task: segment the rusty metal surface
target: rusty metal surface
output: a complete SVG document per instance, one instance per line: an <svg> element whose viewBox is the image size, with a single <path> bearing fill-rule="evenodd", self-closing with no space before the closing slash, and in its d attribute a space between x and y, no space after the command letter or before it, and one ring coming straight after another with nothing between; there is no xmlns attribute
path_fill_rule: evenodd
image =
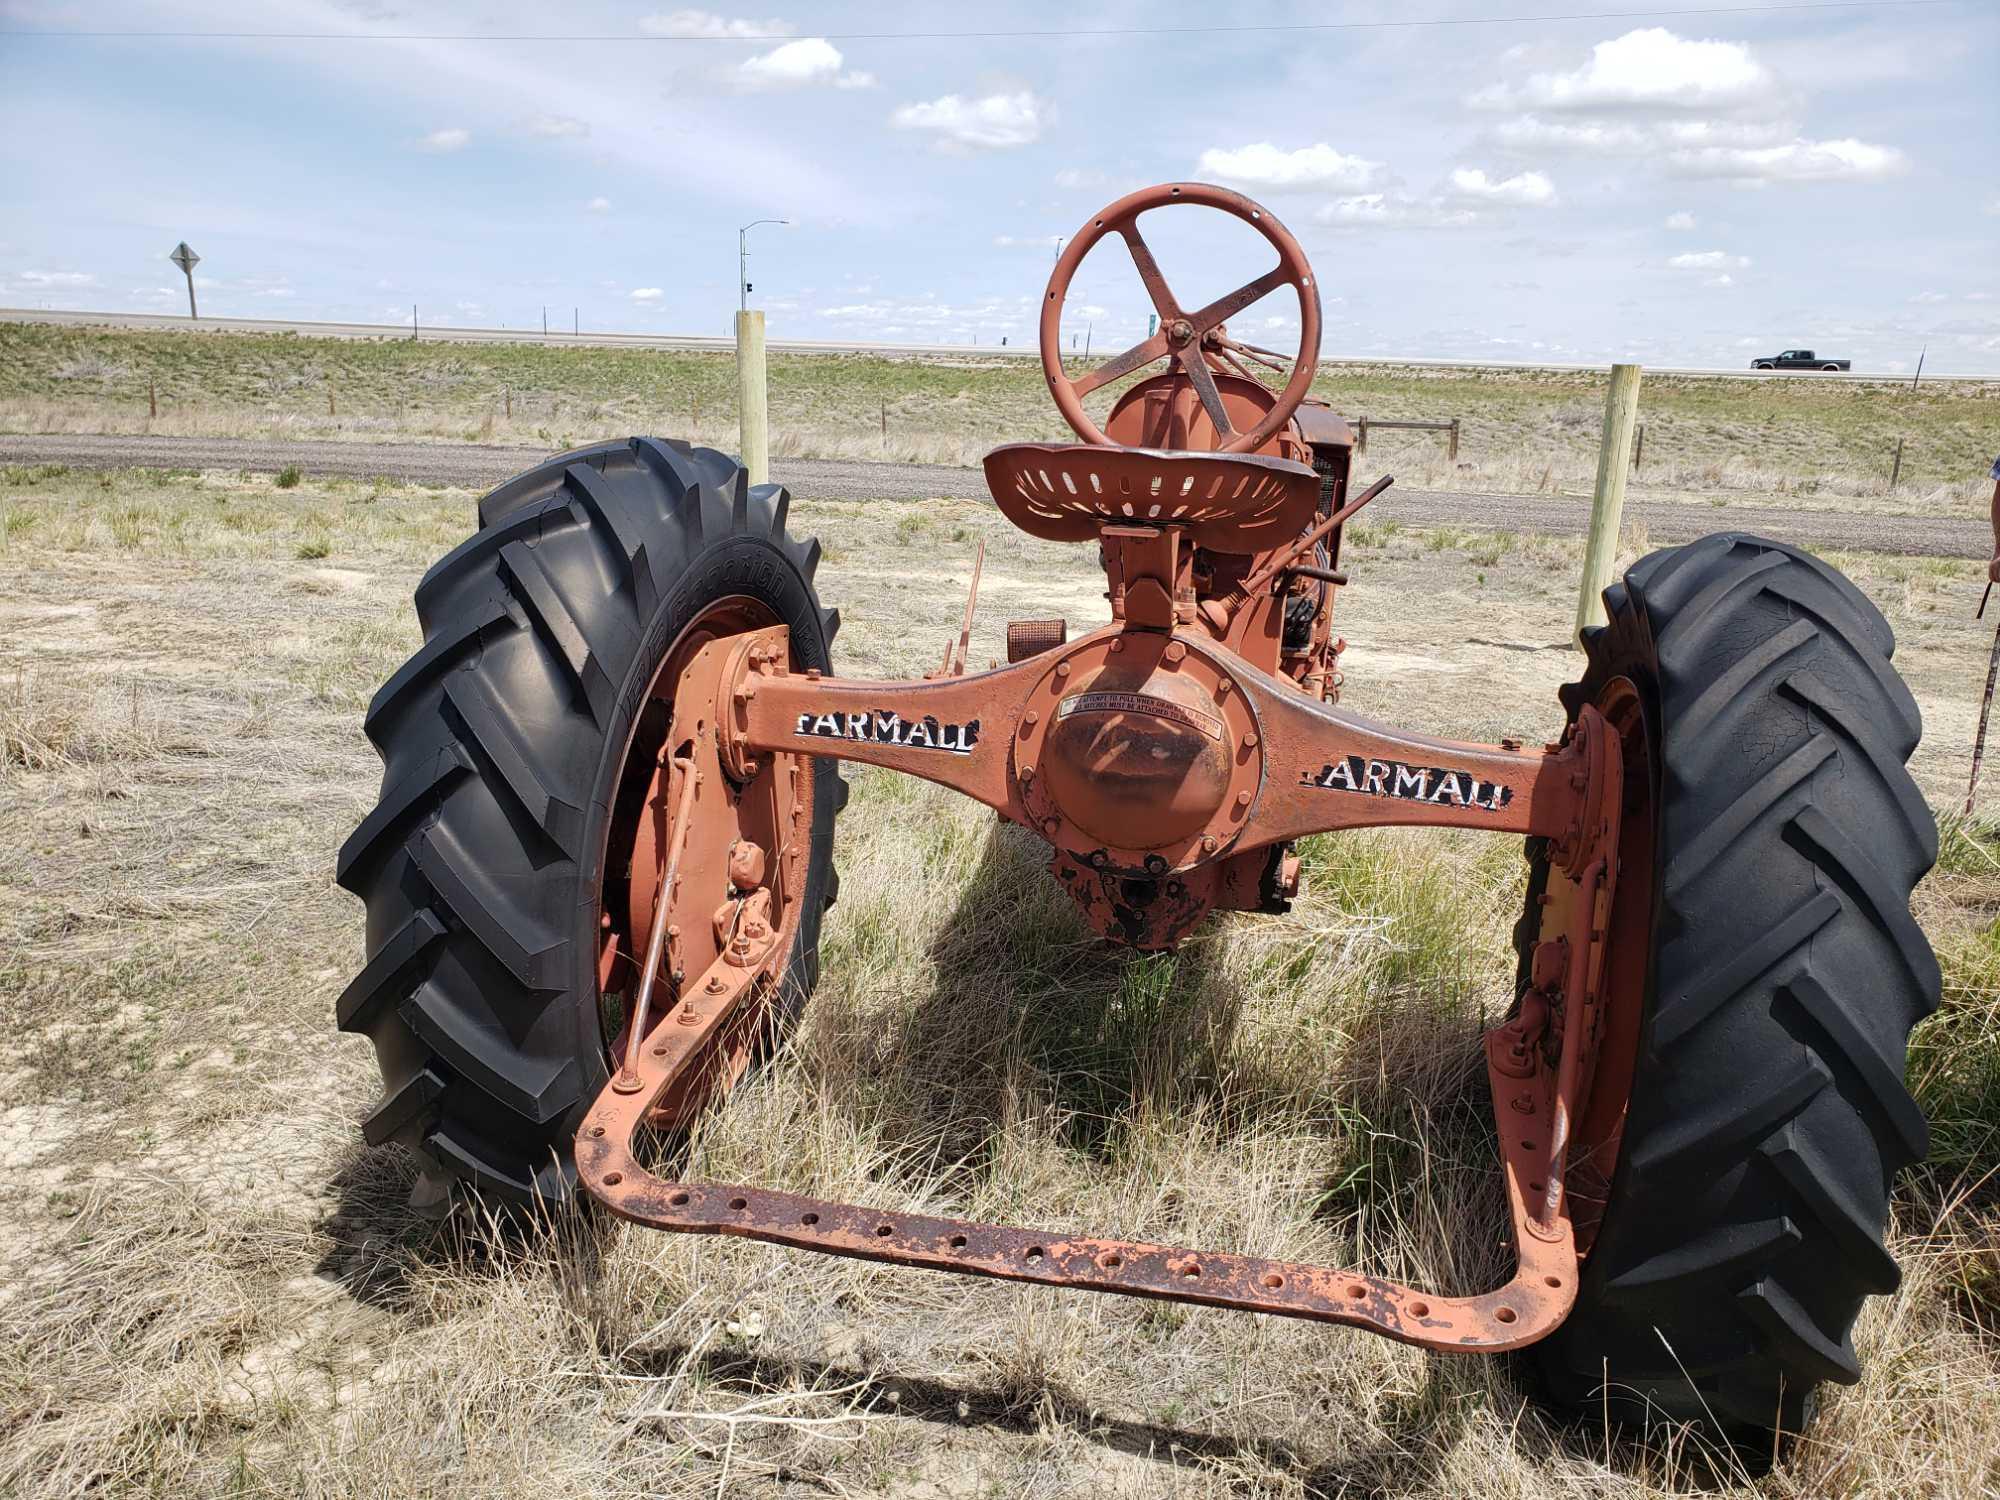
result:
<svg viewBox="0 0 2000 1500"><path fill-rule="evenodd" d="M1504 1287L1477 1296L1445 1296L1350 1270L1236 1254L898 1212L746 1186L667 1181L645 1170L632 1146L649 1103L699 1057L705 1035L728 1021L754 987L750 971L719 964L697 983L674 1023L659 1027L638 1060L647 1087L636 1094L602 1092L579 1129L575 1154L581 1180L591 1194L621 1218L662 1230L730 1235L810 1251L926 1269L1288 1316L1359 1328L1423 1347L1464 1352L1496 1352L1529 1345L1558 1327L1575 1299L1578 1261L1565 1217L1539 1234L1519 1232L1517 1273ZM1545 1067L1527 1079L1511 1078L1490 1064L1489 1073L1508 1199L1519 1231L1544 1179L1552 1083Z"/></svg>
<svg viewBox="0 0 2000 1500"><path fill-rule="evenodd" d="M1208 415L1191 383L1174 372L1145 377L1119 393L1102 427L1112 446L1188 451L1217 451L1224 441ZM1220 371L1214 375L1216 388L1231 428L1240 432L1256 429L1275 407L1279 395L1259 380ZM1289 423L1279 427L1265 443L1243 452L1306 461L1311 457L1310 444L1299 436L1298 421L1304 405Z"/></svg>
<svg viewBox="0 0 2000 1500"><path fill-rule="evenodd" d="M1050 815L1019 771L1037 764L1015 747L1039 744L1070 684L1126 650L1156 673L1184 672L1204 679L1227 724L1239 763L1212 850L1197 838L1107 853L1108 861L1139 877L1152 873L1144 856L1157 853L1171 870L1237 847L1293 841L1309 833L1365 826L1455 826L1560 837L1574 827L1587 769L1572 745L1525 749L1457 742L1402 731L1318 702L1286 680L1261 671L1192 628L1168 633L1111 625L1024 662L960 678L925 681L860 681L789 672L776 651L735 686L728 734L752 750L826 756L881 765L950 786L1033 828ZM1151 691L1140 678L1131 689L1172 702L1176 694Z"/></svg>
<svg viewBox="0 0 2000 1500"><path fill-rule="evenodd" d="M607 841L601 925L612 944L636 937L625 963L600 963L600 985L606 997L652 986L665 993L663 1004L633 1003L610 1046L614 1086L636 1091L626 1060L682 1020L673 1004L684 1001L687 979L717 963L738 964L748 952L788 953L802 913L812 818L813 781L807 757L752 750L720 728L736 706L731 688L758 668L787 660L787 633L724 601L698 618L667 653L642 722L654 726L627 758L637 777L649 774L642 753L657 762L668 745L683 753L653 771L634 825L616 824ZM763 1009L753 1006L735 1024L712 1033L699 1068L687 1070L653 1110L655 1123L683 1123L740 1077L762 1035Z"/></svg>
<svg viewBox="0 0 2000 1500"><path fill-rule="evenodd" d="M1081 398L1105 384L1166 359L1193 388L1216 433L1221 452L1250 452L1259 448L1284 426L1305 396L1316 373L1320 335L1320 298L1308 261L1293 235L1267 209L1228 189L1201 183L1168 183L1134 192L1094 215L1070 240L1058 260L1045 294L1039 332L1043 369L1056 405L1084 442L1102 446L1111 442L1084 410ZM1143 213L1182 204L1229 212L1259 233L1279 255L1277 266L1199 309L1182 309L1136 223ZM1062 363L1061 324L1065 295L1082 260L1099 241L1111 233L1122 237L1161 323L1157 333L1072 381ZM1300 342L1287 383L1271 410L1249 431L1236 431L1218 387L1218 370L1229 369L1254 382L1239 359L1269 354L1226 337L1226 320L1285 285L1296 291L1300 306Z"/></svg>
<svg viewBox="0 0 2000 1500"><path fill-rule="evenodd" d="M1108 523L1181 527L1195 545L1236 553L1255 553L1285 544L1313 519L1319 500L1319 478L1308 465L1280 458L1071 445L1025 443L1005 445L986 454L983 465L995 503L1013 524L1029 534L1049 541L1089 541Z"/></svg>
<svg viewBox="0 0 2000 1500"><path fill-rule="evenodd" d="M1485 1036L1489 1087L1517 1256L1515 1275L1496 1292L1451 1297L1350 1270L1215 1251L899 1212L746 1186L667 1181L644 1169L634 1141L656 1097L685 1085L712 1035L728 1026L760 986L776 982L769 946L742 961L726 954L690 989L671 1022L656 1029L638 1055L641 1089L605 1088L579 1128L575 1157L585 1188L621 1218L666 1231L725 1234L809 1251L911 1267L1272 1314L1350 1326L1440 1351L1497 1352L1531 1344L1559 1327L1575 1300L1578 1250L1564 1187L1571 1128L1589 1085L1605 1002L1607 917L1625 806L1618 738L1595 708L1586 706L1562 754L1578 793L1566 809L1572 842L1562 853L1579 874L1553 870L1530 987L1514 1017ZM1562 1022L1552 1066L1550 1031ZM1222 867L1209 863L1198 874L1213 879Z"/></svg>
<svg viewBox="0 0 2000 1500"><path fill-rule="evenodd" d="M1017 663L1062 646L1067 641L1067 621L1061 618L1011 620L1006 627L1007 661Z"/></svg>

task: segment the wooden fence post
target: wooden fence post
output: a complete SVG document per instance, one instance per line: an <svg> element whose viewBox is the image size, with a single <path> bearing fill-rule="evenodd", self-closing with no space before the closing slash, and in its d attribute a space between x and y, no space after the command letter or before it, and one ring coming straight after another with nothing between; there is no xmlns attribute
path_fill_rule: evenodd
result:
<svg viewBox="0 0 2000 1500"><path fill-rule="evenodd" d="M154 379L149 378L148 386L149 406L149 418L157 418L157 409L156 388Z"/></svg>
<svg viewBox="0 0 2000 1500"><path fill-rule="evenodd" d="M1368 425L1368 418L1364 415L1357 418L1356 431L1356 440L1353 457L1358 458L1366 451Z"/></svg>
<svg viewBox="0 0 2000 1500"><path fill-rule="evenodd" d="M1888 488L1892 493L1897 486L1899 479L1905 438L1899 436L1895 451L1891 474Z"/></svg>
<svg viewBox="0 0 2000 1500"><path fill-rule="evenodd" d="M1632 464L1632 468L1635 473L1640 469L1642 461L1645 429L1642 422L1636 429L1636 436Z"/></svg>
<svg viewBox="0 0 2000 1500"><path fill-rule="evenodd" d="M736 314L736 336L739 383L739 455L752 485L768 483L768 420L764 312L745 308Z"/></svg>
<svg viewBox="0 0 2000 1500"><path fill-rule="evenodd" d="M1460 418L1454 417L1451 422L1449 431L1448 450L1448 461L1455 463L1458 457L1460 433Z"/></svg>
<svg viewBox="0 0 2000 1500"><path fill-rule="evenodd" d="M327 383L327 408L329 417L336 416L335 391L330 377Z"/></svg>
<svg viewBox="0 0 2000 1500"><path fill-rule="evenodd" d="M1583 629L1606 622L1601 593L1609 583L1617 552L1627 472L1631 461L1641 370L1637 364L1614 364L1611 369L1576 620L1579 641Z"/></svg>

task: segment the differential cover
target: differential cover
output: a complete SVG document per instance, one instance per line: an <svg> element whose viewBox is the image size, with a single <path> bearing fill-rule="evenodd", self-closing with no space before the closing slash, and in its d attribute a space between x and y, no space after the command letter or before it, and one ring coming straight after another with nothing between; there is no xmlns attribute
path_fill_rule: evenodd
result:
<svg viewBox="0 0 2000 1500"><path fill-rule="evenodd" d="M1150 849L1179 844L1201 832L1217 817L1230 793L1234 757L1231 731L1213 695L1190 674L1164 666L1151 652L1113 656L1058 700L1040 759L1046 792L1068 821L1104 844L1125 849Z"/></svg>

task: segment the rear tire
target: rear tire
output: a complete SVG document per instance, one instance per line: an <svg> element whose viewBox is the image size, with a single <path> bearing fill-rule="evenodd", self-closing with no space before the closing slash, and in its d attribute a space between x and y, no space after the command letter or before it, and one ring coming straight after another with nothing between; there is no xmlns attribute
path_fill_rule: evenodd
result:
<svg viewBox="0 0 2000 1500"><path fill-rule="evenodd" d="M1556 1403L1625 1420L1686 1422L1768 1455L1772 1428L1796 1432L1821 1381L1854 1382L1860 1371L1849 1335L1865 1296L1893 1291L1900 1272L1882 1243L1891 1178L1926 1153L1927 1127L1903 1081L1908 1031L1939 1001L1940 969L1909 908L1910 893L1937 856L1936 821L1904 767L1922 727L1914 699L1889 664L1894 641L1886 620L1850 581L1797 549L1749 536L1722 535L1647 556L1604 593L1609 623L1585 633L1586 674L1562 693L1571 718L1619 678L1639 688L1657 782L1652 949L1628 1113L1609 1198L1571 1316L1534 1353ZM1546 863L1531 872L1530 895L1546 880Z"/></svg>
<svg viewBox="0 0 2000 1500"><path fill-rule="evenodd" d="M429 570L414 596L425 644L374 696L365 729L385 761L380 802L341 849L336 880L367 903L367 964L336 1004L339 1028L372 1038L385 1089L362 1125L367 1141L414 1146L481 1191L517 1202L566 1200L576 1187L571 1147L579 1118L607 1081L607 1043L597 980L597 927L611 815L644 695L686 625L721 599L750 600L789 631L794 667L828 670L837 615L821 608L812 582L820 547L787 534L788 493L775 485L752 486L734 458L677 442L638 438L566 452L502 485L479 502L480 531ZM832 822L845 793L834 761L815 760L809 876L780 1003L794 1016L815 982L820 915L837 887L831 864Z"/></svg>

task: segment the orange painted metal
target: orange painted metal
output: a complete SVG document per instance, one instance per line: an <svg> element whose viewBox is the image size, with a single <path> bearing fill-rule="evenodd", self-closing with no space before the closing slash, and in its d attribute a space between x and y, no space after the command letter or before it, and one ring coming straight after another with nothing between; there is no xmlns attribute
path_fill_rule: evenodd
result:
<svg viewBox="0 0 2000 1500"><path fill-rule="evenodd" d="M673 998L656 1024L643 997L622 1039L627 1065L594 1103L576 1142L582 1182L618 1215L663 1229L731 1235L901 1265L1250 1310L1356 1326L1429 1348L1503 1351L1542 1338L1566 1316L1619 1150L1651 939L1652 783L1644 698L1626 682L1579 706L1561 740L1533 750L1420 736L1340 710L1330 611L1342 525L1388 482L1347 501L1348 429L1322 406L1301 406L1318 348L1318 295L1295 241L1257 205L1223 189L1171 183L1112 204L1061 257L1044 306L1041 351L1059 407L1091 446L1014 444L987 457L989 484L1004 513L1031 535L1099 543L1113 622L1071 642L1061 621L1018 622L1008 628L1008 666L964 676L980 562L958 635L929 681L853 681L796 669L785 628L749 601L724 601L668 654L636 755L654 757L622 887L607 881L602 981L609 991L637 932L649 933L640 993L665 983ZM955 788L1048 840L1051 869L1100 934L1136 949L1172 948L1214 908L1281 911L1299 886L1294 842L1309 833L1381 825L1466 827L1546 839L1549 867L1528 982L1511 1017L1484 1038L1518 1266L1498 1292L1450 1298L1337 1268L892 1212L760 1189L665 1181L644 1169L633 1142L646 1123L683 1124L740 1075L783 978L804 890L815 756L879 765ZM1135 225L1140 212L1185 201L1224 209L1253 224L1281 253L1278 268L1192 315L1181 311ZM1159 334L1074 382L1063 373L1057 337L1063 291L1093 241L1122 235L1165 324ZM1302 351L1282 394L1256 374L1283 361L1228 337L1224 320L1265 292L1290 283L1302 299ZM1081 395L1162 357L1174 370L1125 392L1108 426L1220 452L1114 446L1082 413Z"/></svg>
<svg viewBox="0 0 2000 1500"><path fill-rule="evenodd" d="M730 730L747 747L877 764L952 787L1019 822L1040 828L1044 814L1033 787L1048 727L1113 658L1124 657L1119 690L1154 702L1131 705L1133 713L1172 719L1159 705L1186 698L1176 675L1209 696L1209 715L1226 725L1233 770L1229 796L1203 826L1217 841L1212 849L1192 835L1146 850L1104 844L1107 853L1145 874L1144 853L1162 854L1168 869L1185 868L1228 847L1276 843L1323 830L1384 825L1456 826L1558 837L1571 827L1583 793L1570 779L1586 769L1571 745L1529 751L1415 735L1306 698L1290 682L1255 669L1195 628L1164 632L1112 624L1024 662L949 680L874 681L818 677L788 671L779 651L754 670ZM1089 767L1097 776L1115 773L1122 761L1116 756ZM1130 754L1151 753L1140 740Z"/></svg>
<svg viewBox="0 0 2000 1500"><path fill-rule="evenodd" d="M1144 189L1122 198L1091 218L1070 240L1059 258L1044 298L1040 323L1040 349L1045 375L1059 410L1084 442L1106 446L1111 441L1084 411L1082 398L1097 388L1165 359L1191 383L1225 452L1254 452L1280 430L1304 397L1316 373L1320 335L1320 299L1309 263L1295 238L1267 209L1228 189L1201 183L1172 183ZM1193 311L1182 309L1136 223L1142 213L1179 205L1193 205L1226 211L1258 231L1279 254L1278 265L1229 294ZM1161 323L1158 331L1137 345L1072 381L1063 367L1061 341L1063 300L1077 268L1092 248L1109 233L1122 236ZM1226 337L1226 320L1285 285L1294 289L1299 299L1300 344L1289 379L1275 406L1247 433L1235 430L1218 388L1216 371L1224 353L1236 354L1246 347Z"/></svg>
<svg viewBox="0 0 2000 1500"><path fill-rule="evenodd" d="M1447 1296L1350 1270L1236 1254L890 1211L747 1186L667 1181L645 1169L634 1143L655 1099L687 1084L709 1054L705 1045L777 983L775 938L718 959L687 992L674 1020L655 1029L637 1055L641 1089L600 1094L579 1131L575 1157L585 1186L617 1215L649 1226L681 1232L725 1234L818 1252L943 1271L1261 1312L1358 1327L1423 1347L1464 1352L1506 1350L1532 1343L1557 1327L1573 1303L1578 1275L1577 1248L1561 1186L1568 1127L1587 1085L1586 1055L1598 1033L1592 1024L1571 1024L1553 1066L1547 1043L1547 1019L1557 1004L1579 1018L1602 997L1588 987L1603 982L1604 912L1614 874L1622 806L1614 739L1594 709L1585 709L1569 763L1586 785L1565 826L1576 833L1574 857L1587 859L1561 935L1564 963L1537 966L1538 986L1513 1020L1486 1035L1489 1083L1517 1251L1516 1273L1504 1287L1476 1296ZM688 683L698 699L724 667L744 656L711 649L698 656Z"/></svg>
<svg viewBox="0 0 2000 1500"><path fill-rule="evenodd" d="M637 1094L602 1093L578 1131L576 1158L581 1180L592 1194L621 1218L668 1231L730 1235L805 1250L919 1268L1288 1316L1360 1328L1423 1347L1456 1352L1497 1352L1529 1345L1558 1327L1575 1300L1578 1270L1574 1241L1561 1214L1542 1232L1530 1232L1547 1174L1547 1123L1554 1106L1553 1082L1545 1066L1528 1078L1512 1078L1490 1064L1501 1033L1489 1037L1489 1064L1497 1133L1518 1250L1516 1274L1496 1291L1472 1296L1445 1296L1360 1272L1253 1256L897 1212L754 1187L664 1180L644 1168L633 1144L651 1098L674 1087L700 1058L702 1041L756 995L753 971L719 963L690 990L688 1026L662 1025L639 1055L644 1088Z"/></svg>
<svg viewBox="0 0 2000 1500"><path fill-rule="evenodd" d="M1091 541L1105 524L1179 528L1194 545L1239 553L1254 553L1291 542L1314 516L1320 493L1319 478L1308 465L1281 458L1207 453L1163 453L1139 449L1031 443L997 447L983 460L990 491L1004 515L1026 533L1050 541Z"/></svg>

